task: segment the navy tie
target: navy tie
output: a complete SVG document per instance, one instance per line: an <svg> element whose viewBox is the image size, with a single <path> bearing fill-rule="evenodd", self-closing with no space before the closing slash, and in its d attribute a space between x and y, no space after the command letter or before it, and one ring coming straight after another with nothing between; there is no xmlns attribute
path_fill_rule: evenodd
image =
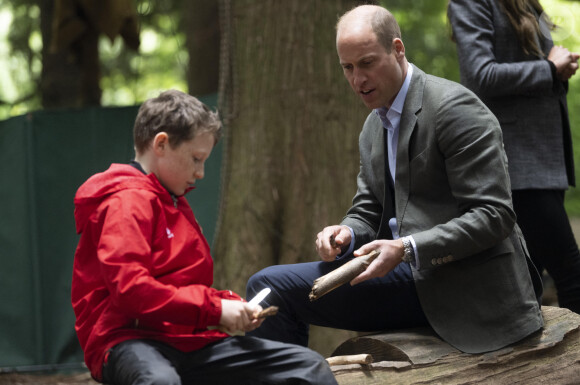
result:
<svg viewBox="0 0 580 385"><path fill-rule="evenodd" d="M387 231L380 231L385 238L389 239L393 239L392 233L388 223L390 219L396 217L395 202L395 196L393 183L392 178L390 173L388 149L388 137L387 130L383 129L384 143L385 165L385 196L383 201L384 203L384 210L382 218L383 222L380 227Z"/></svg>

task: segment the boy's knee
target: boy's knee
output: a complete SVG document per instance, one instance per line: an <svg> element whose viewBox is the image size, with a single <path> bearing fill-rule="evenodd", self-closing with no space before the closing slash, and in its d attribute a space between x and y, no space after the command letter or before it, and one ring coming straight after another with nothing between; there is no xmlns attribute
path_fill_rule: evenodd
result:
<svg viewBox="0 0 580 385"><path fill-rule="evenodd" d="M306 347L304 347L300 346L300 352L303 357L307 362L316 363L326 363L325 359L322 355L317 352Z"/></svg>
<svg viewBox="0 0 580 385"><path fill-rule="evenodd" d="M336 384L336 381L328 364L322 355L305 347L297 347L296 357L298 360L296 366L299 370L300 375L297 377L301 377L306 380L304 383L311 384Z"/></svg>
<svg viewBox="0 0 580 385"><path fill-rule="evenodd" d="M163 385L181 385L181 378L173 367L167 366L162 366L164 367L159 367L152 371L147 373L142 373L142 381L138 382L140 384Z"/></svg>
<svg viewBox="0 0 580 385"><path fill-rule="evenodd" d="M114 383L148 385L181 385L181 380L179 375L170 360L163 355L153 343L140 340L127 340L112 348L108 363L103 368L103 377L105 383Z"/></svg>
<svg viewBox="0 0 580 385"><path fill-rule="evenodd" d="M112 379L104 381L106 383L120 383L146 385L181 385L181 378L172 366L167 366L159 365L132 371L124 371L120 373L116 373Z"/></svg>

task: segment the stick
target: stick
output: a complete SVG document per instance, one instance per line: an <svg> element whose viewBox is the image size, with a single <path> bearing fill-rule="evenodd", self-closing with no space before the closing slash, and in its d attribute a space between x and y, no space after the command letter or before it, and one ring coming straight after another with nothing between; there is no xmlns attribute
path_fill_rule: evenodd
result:
<svg viewBox="0 0 580 385"><path fill-rule="evenodd" d="M253 313L252 319L258 319L276 315L278 311L279 308L276 306L271 306L261 311L254 314Z"/></svg>
<svg viewBox="0 0 580 385"><path fill-rule="evenodd" d="M329 241L331 245L331 247L335 248L339 247L338 246L336 242L334 234L330 236Z"/></svg>
<svg viewBox="0 0 580 385"><path fill-rule="evenodd" d="M373 250L371 253L355 258L329 273L316 279L313 284L309 297L311 302L319 298L347 282L349 282L365 270L375 258L379 255L379 251Z"/></svg>
<svg viewBox="0 0 580 385"><path fill-rule="evenodd" d="M253 314L251 319L258 319L276 315L278 311L278 306L271 306L267 308ZM230 332L222 326L208 326L207 329L212 330L216 329L231 336L242 336L246 334L241 331Z"/></svg>
<svg viewBox="0 0 580 385"><path fill-rule="evenodd" d="M326 358L326 360L330 366L339 365L359 364L364 365L368 365L372 363L373 359L371 354L358 354L356 355L351 355L337 356Z"/></svg>

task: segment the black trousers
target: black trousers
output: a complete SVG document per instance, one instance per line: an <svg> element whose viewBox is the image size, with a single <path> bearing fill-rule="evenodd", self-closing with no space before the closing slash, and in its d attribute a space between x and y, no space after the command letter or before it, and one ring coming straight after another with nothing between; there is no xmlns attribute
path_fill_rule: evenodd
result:
<svg viewBox="0 0 580 385"><path fill-rule="evenodd" d="M300 346L271 341L248 336L227 338L196 351L185 353L157 341L145 340L130 340L121 343L112 348L107 362L103 367L103 382L112 385L152 385L227 384L248 385L271 384L307 384L336 385L337 383L327 363L321 355L309 349Z"/></svg>
<svg viewBox="0 0 580 385"><path fill-rule="evenodd" d="M552 278L556 287L559 305L580 314L580 254L564 205L564 198L565 192L561 190L513 190L513 201L518 223L524 236L531 257L540 274L545 269Z"/></svg>

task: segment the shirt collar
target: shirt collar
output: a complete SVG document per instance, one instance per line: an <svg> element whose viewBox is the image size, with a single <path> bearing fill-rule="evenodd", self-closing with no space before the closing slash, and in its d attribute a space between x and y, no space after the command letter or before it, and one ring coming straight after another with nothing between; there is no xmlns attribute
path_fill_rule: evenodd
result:
<svg viewBox="0 0 580 385"><path fill-rule="evenodd" d="M384 107L377 108L374 110L384 123L388 116L394 113L400 116L402 112L407 93L408 91L413 70L411 63L408 63L407 69L407 73L402 86L390 108Z"/></svg>

